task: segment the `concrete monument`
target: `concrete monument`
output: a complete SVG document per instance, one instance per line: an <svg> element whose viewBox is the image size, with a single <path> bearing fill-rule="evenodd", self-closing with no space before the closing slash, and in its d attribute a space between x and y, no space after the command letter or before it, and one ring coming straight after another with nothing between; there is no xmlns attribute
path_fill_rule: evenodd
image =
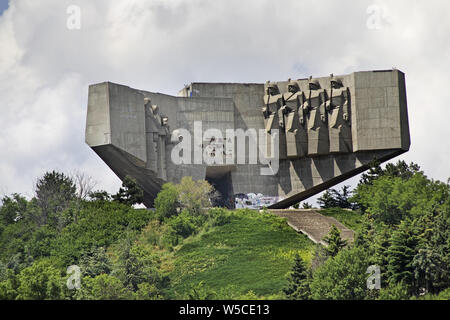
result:
<svg viewBox="0 0 450 320"><path fill-rule="evenodd" d="M235 195L252 193L276 199L271 208L285 208L309 197L368 169L368 164L374 159L384 162L409 150L410 142L404 74L400 70L388 70L358 72L337 76L260 83L192 83L186 86L175 96L139 90L108 82L91 85L89 91L86 131L86 142L121 179L128 175L135 178L144 191L146 206L151 206L163 183L170 181L177 183L184 176L209 180L231 206ZM270 168L269 173L263 173L264 168Z"/></svg>

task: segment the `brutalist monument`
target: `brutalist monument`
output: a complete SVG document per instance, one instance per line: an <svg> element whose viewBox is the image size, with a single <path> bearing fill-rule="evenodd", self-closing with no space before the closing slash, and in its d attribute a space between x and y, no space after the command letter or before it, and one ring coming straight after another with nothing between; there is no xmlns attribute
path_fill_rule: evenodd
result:
<svg viewBox="0 0 450 320"><path fill-rule="evenodd" d="M371 160L386 161L409 150L410 142L404 73L395 70L356 72L346 75L260 83L192 83L181 90L177 96L150 92L108 82L91 85L89 91L86 131L86 142L121 179L128 175L134 177L145 192L145 203L149 208L164 182L179 182L183 176L191 176L195 179L205 179L211 182L225 200L234 203L234 197L248 193L261 194L273 201L268 204L272 208L285 208L311 196L366 170Z"/></svg>

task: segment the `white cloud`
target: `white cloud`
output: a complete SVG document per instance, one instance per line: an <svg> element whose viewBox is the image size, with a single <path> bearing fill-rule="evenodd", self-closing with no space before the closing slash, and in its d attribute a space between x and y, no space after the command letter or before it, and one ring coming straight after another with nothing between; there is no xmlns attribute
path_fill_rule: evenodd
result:
<svg viewBox="0 0 450 320"><path fill-rule="evenodd" d="M84 143L84 133L88 85L107 80L143 89L174 94L186 83L193 81L215 81L260 82L300 77L345 73L362 70L398 68L406 74L412 150L399 158L419 163L428 175L436 179L446 180L450 175L450 166L446 165L450 154L449 106L450 92L446 87L450 62L449 21L441 16L450 9L450 4L440 1L320 1L239 1L235 0L209 1L203 0L175 1L42 0L12 0L10 7L0 17L0 192L20 192L31 196L33 179L50 169L87 171L99 182L98 186L114 193L121 183L101 160ZM81 7L81 30L66 29L67 7L73 4ZM380 29L369 29L367 9L372 4L384 9Z"/></svg>

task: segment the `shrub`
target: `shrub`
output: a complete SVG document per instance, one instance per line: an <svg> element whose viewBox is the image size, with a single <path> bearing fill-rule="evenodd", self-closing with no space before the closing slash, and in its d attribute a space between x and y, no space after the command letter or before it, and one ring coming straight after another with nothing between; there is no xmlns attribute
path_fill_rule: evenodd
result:
<svg viewBox="0 0 450 320"><path fill-rule="evenodd" d="M220 208L213 208L208 211L209 218L210 218L212 222L211 223L212 226L222 226L231 222L231 215L226 209Z"/></svg>
<svg viewBox="0 0 450 320"><path fill-rule="evenodd" d="M177 216L175 216L167 220L167 225L173 229L177 235L181 236L181 237L185 238L191 235L196 232L198 228L197 224L199 219L196 219L185 210L184 210Z"/></svg>
<svg viewBox="0 0 450 320"><path fill-rule="evenodd" d="M178 196L178 192L176 186L172 183L167 183L163 185L162 190L158 194L154 202L157 214L160 221L171 217L177 214L177 208L179 207Z"/></svg>

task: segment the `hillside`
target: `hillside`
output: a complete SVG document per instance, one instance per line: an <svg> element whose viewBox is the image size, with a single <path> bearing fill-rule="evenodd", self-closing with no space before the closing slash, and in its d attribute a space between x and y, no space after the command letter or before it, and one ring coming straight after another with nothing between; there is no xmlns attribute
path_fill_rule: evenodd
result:
<svg viewBox="0 0 450 320"><path fill-rule="evenodd" d="M292 262L296 253L309 262L312 255L313 244L304 234L299 234L287 225L286 220L270 214L247 210L236 210L230 214L230 219L228 223L214 228L189 239L181 246L175 249L173 260L174 267L170 275L172 287L168 292L169 297L178 298L186 296L201 283L200 287L204 292L213 294L218 293L230 297L238 297L252 291L258 296L267 297L281 295L281 290L286 284L287 276L292 267Z"/></svg>
<svg viewBox="0 0 450 320"><path fill-rule="evenodd" d="M75 185L70 178L61 173L51 172L39 179L37 196L29 200L18 194L3 197L0 209L0 300L45 299L86 299L90 300L117 299L323 299L347 300L384 299L448 299L450 292L450 184L428 179L416 165L399 164L375 169L362 177L351 198L343 192L327 191L321 199L324 210L295 210L279 212L283 218L264 210L260 212L244 209L230 211L222 208L207 209L212 188L206 181L194 181L187 176L177 185L166 183L155 200L156 210L133 209L131 204L140 202L141 192L131 184L113 197L104 192L97 192L88 199L77 197ZM367 285L367 269L374 266L380 268L380 286L375 290ZM327 247L313 243L307 236L294 230L293 226L304 231L317 242L321 238L327 242ZM343 241L351 232L353 241Z"/></svg>

